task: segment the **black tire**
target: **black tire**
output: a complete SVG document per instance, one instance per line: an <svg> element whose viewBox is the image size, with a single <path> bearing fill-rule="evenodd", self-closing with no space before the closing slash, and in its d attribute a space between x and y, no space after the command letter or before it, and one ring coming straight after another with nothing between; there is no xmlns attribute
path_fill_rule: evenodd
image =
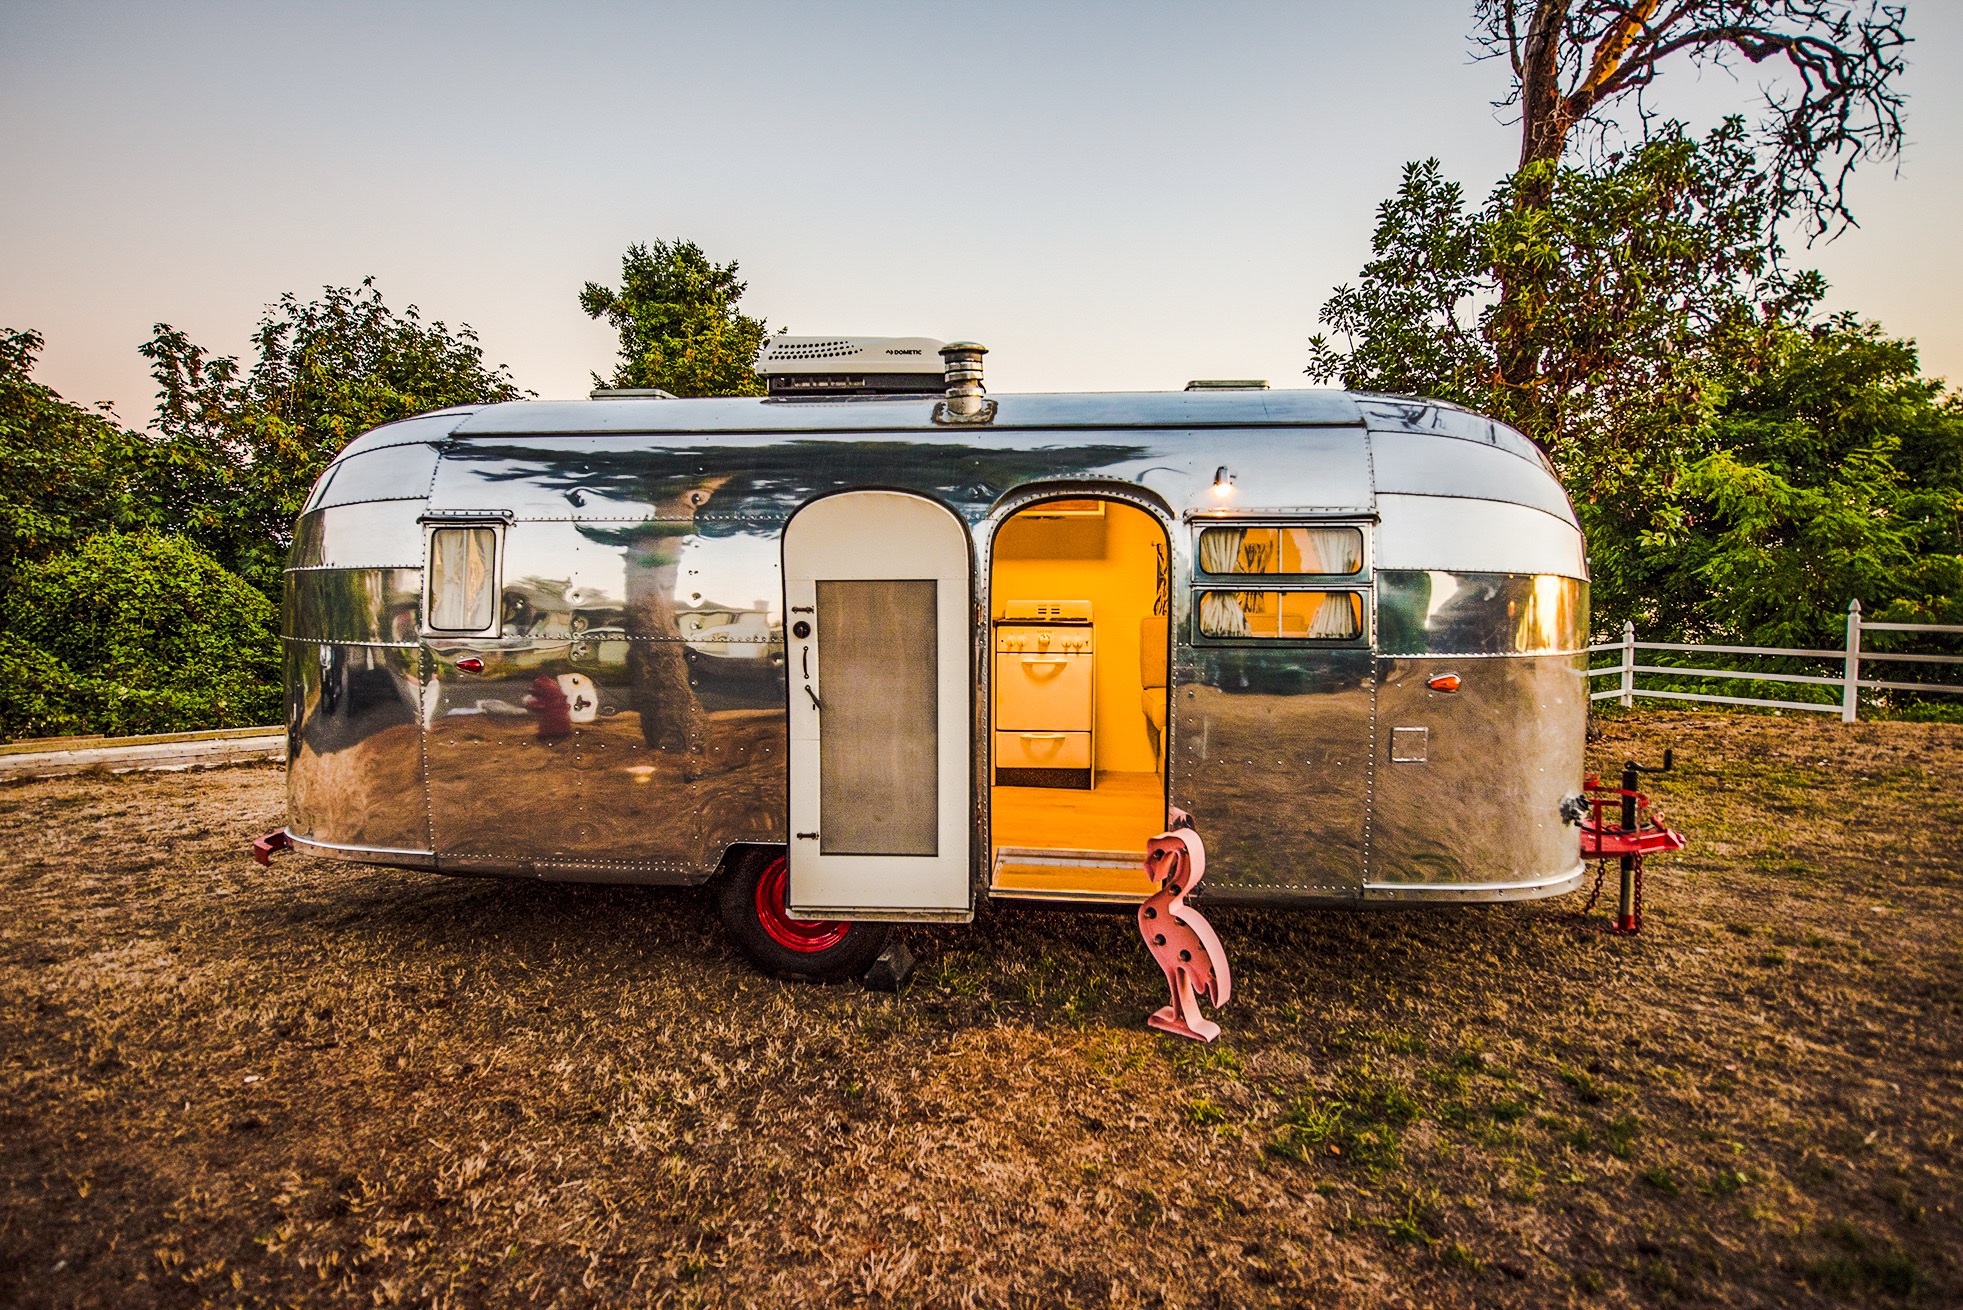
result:
<svg viewBox="0 0 1963 1310"><path fill-rule="evenodd" d="M738 949L762 970L775 975L815 981L836 981L861 976L884 949L891 930L889 924L865 921L818 923L791 919L783 910L785 852L780 848L755 848L733 856L717 887L718 907L723 924ZM775 906L774 922L765 922Z"/></svg>

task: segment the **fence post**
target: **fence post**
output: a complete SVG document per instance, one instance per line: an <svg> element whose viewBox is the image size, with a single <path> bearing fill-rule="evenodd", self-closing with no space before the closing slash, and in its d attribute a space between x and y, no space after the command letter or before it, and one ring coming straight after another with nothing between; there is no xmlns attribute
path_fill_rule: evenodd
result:
<svg viewBox="0 0 1963 1310"><path fill-rule="evenodd" d="M1625 620L1623 627L1622 656L1619 704L1625 708L1633 706L1634 682L1634 668L1636 661L1635 628L1632 620Z"/></svg>
<svg viewBox="0 0 1963 1310"><path fill-rule="evenodd" d="M1856 598L1849 602L1846 627L1844 674L1841 717L1843 722L1850 723L1858 720L1859 670L1861 647L1861 602Z"/></svg>

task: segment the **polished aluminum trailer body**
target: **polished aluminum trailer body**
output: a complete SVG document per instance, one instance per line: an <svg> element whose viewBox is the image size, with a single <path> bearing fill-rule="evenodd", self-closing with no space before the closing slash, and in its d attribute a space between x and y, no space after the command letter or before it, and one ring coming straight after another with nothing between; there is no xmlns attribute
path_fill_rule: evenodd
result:
<svg viewBox="0 0 1963 1310"><path fill-rule="evenodd" d="M1334 391L997 396L986 424L937 424L933 398L529 401L425 415L360 436L324 475L295 531L283 620L288 696L290 833L298 843L350 858L446 872L683 885L712 878L732 848L787 844L787 695L781 543L793 513L820 498L872 489L916 493L957 515L972 543L973 779L988 778L989 556L996 529L1018 509L1055 497L1107 497L1149 512L1167 531L1171 654L1165 773L1170 802L1192 815L1212 852L1207 898L1282 905L1508 900L1562 893L1581 878L1577 833L1562 808L1582 787L1588 582L1582 537L1563 491L1538 449L1513 430L1451 406ZM1196 622L1195 591L1240 583L1196 573L1198 532L1217 524L1358 526L1364 534L1363 633L1354 641L1207 639ZM496 534L498 615L483 636L433 633L424 592L430 532L445 524L484 524ZM547 735L524 707L541 677L579 688L566 732ZM988 787L972 787L975 893L988 888Z"/></svg>

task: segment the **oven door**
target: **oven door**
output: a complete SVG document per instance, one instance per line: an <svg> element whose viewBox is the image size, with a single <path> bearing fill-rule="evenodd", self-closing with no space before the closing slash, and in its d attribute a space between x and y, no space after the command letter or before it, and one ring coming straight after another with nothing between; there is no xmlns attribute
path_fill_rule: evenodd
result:
<svg viewBox="0 0 1963 1310"><path fill-rule="evenodd" d="M783 536L789 708L790 910L805 918L967 920L972 914L970 869L972 748L971 567L967 528L937 503L901 492L847 492L809 503L792 517Z"/></svg>
<svg viewBox="0 0 1963 1310"><path fill-rule="evenodd" d="M997 692L996 728L1010 730L1089 732L1092 728L1094 658L1088 654L1051 654L1047 652L1002 652L994 657Z"/></svg>

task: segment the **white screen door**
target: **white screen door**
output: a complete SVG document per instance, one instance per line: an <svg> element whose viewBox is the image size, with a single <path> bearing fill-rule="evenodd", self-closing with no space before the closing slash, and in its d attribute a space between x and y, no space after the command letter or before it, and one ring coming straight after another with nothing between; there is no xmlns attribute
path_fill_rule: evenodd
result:
<svg viewBox="0 0 1963 1310"><path fill-rule="evenodd" d="M790 519L783 540L789 711L790 909L809 918L965 919L970 916L971 774L971 576L966 527L950 511L921 497L892 491L842 493L808 504Z"/></svg>

